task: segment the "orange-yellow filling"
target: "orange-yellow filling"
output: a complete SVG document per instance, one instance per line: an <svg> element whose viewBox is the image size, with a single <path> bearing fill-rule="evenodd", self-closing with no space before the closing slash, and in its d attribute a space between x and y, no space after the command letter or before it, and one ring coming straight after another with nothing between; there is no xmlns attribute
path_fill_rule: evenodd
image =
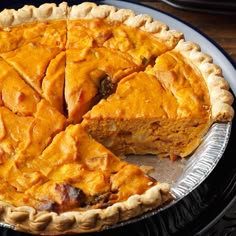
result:
<svg viewBox="0 0 236 236"><path fill-rule="evenodd" d="M125 201L134 194L142 194L158 182L148 176L138 167L122 161L95 139L101 142L113 151L119 153L155 153L173 156L186 156L198 145L203 134L210 125L210 104L207 89L200 74L179 55L174 52L166 52L173 49L176 43L159 40L149 33L119 23L115 24L105 20L97 19L89 20L82 19L70 21L60 20L27 24L0 30L0 174L0 200L18 206L28 205L40 210L63 211L106 207L117 202Z"/></svg>

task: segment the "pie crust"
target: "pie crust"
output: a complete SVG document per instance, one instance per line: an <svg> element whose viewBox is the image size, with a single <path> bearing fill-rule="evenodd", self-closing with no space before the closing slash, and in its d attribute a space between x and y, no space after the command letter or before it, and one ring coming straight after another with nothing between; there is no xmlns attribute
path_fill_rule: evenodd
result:
<svg viewBox="0 0 236 236"><path fill-rule="evenodd" d="M184 41L185 40L181 40L176 47L175 50L179 52L186 58L194 63L197 68L199 69L205 80L208 88L211 101L212 109L211 107L212 118L213 122L218 121L223 122L232 120L234 115L234 111L231 105L234 99L232 94L228 91L229 89L229 85L225 79L223 78L221 69L217 64L213 64L213 60L210 56L203 53L200 48L196 43Z"/></svg>
<svg viewBox="0 0 236 236"><path fill-rule="evenodd" d="M52 20L60 20L64 19L68 22L80 19L104 19L115 24L123 24L129 27L140 29L162 42L165 46L167 51L172 50L180 54L202 75L206 82L209 92L211 107L211 123L216 122L227 122L232 120L234 113L232 106L233 97L229 91L229 85L223 78L220 68L212 63L211 57L201 52L200 48L197 44L190 42L186 42L182 33L169 29L167 25L153 20L149 15L137 15L132 11L128 9L118 9L112 6L98 5L86 2L76 6L68 7L67 3L62 3L58 6L54 4L44 4L39 7L30 6L26 6L18 10L5 10L0 13L0 24L1 30L6 32L11 30L11 27L36 22L49 22ZM55 235L90 232L95 232L105 229L110 226L140 215L148 211L162 206L171 200L170 188L169 184L157 182L154 186L150 187L147 191L141 194L135 194L124 201L115 203L103 209L90 209L82 211L71 210L60 213L44 210L37 210L33 207L27 206L14 206L4 201L0 201L0 222L11 225L17 230L39 235ZM49 114L58 114L58 121L51 120L48 125L50 128L55 123L55 130L64 130L68 124L64 117L60 115L62 111L61 103L56 105ZM42 110L49 106L45 100L37 101L37 94L35 104L38 109L37 114L44 114ZM31 111L15 111L19 113L35 114L34 107L31 107ZM22 164L26 160L24 156L20 160ZM78 123L80 120L73 121L69 120L70 123ZM67 46L62 43L61 50ZM51 140L44 145L48 145L53 141ZM41 146L42 151L47 147ZM49 76L54 74L53 69ZM54 104L55 99L50 102ZM49 131L53 133L54 129Z"/></svg>

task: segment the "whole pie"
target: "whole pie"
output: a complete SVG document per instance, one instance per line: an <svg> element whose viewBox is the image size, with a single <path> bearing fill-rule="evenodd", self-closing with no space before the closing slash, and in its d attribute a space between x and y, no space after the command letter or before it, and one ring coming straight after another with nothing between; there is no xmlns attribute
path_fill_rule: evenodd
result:
<svg viewBox="0 0 236 236"><path fill-rule="evenodd" d="M0 12L0 222L12 225L17 230L35 234L57 235L98 231L122 221L132 218L169 203L172 199L169 184L159 182L148 175L142 168L125 161L121 156L132 154L152 154L173 159L188 157L199 145L212 124L216 122L230 122L235 114L232 107L233 97L229 91L229 86L222 76L221 68L214 64L211 57L203 53L198 45L192 42L185 41L182 33L170 29L163 23L153 20L149 15L137 15L131 10L85 2L81 4L70 7L65 3L58 4L44 4L39 7L25 6L19 10L7 9Z"/></svg>

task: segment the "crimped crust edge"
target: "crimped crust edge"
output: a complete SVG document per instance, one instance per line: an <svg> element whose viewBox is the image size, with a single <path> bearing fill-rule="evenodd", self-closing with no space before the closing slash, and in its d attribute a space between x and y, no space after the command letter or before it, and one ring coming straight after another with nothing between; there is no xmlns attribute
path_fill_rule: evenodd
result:
<svg viewBox="0 0 236 236"><path fill-rule="evenodd" d="M233 96L229 90L229 85L227 81L223 77L221 68L217 65L213 63L212 57L208 55L201 51L201 49L199 45L195 43L190 41L180 40L175 49L174 50L178 52L182 55L189 60L198 68L202 75L207 85L210 97L211 103L212 122L227 122L232 120L234 116L234 110L231 106L234 100Z"/></svg>
<svg viewBox="0 0 236 236"><path fill-rule="evenodd" d="M78 5L75 5L70 8L68 12L68 19L73 20L82 18L85 19L95 19L93 18L101 19L105 19L109 21L123 23L128 26L134 27L150 33L154 36L161 40L165 41L165 42L169 48L173 48L177 43L181 39L184 37L182 32L170 29L167 25L162 22L155 20L150 16L146 14L137 14L133 11L129 9L119 9L113 6L105 5L98 5L94 3L85 2Z"/></svg>
<svg viewBox="0 0 236 236"><path fill-rule="evenodd" d="M13 9L4 9L0 14L0 27L2 28L6 28L17 25L25 23L28 23L40 20L42 21L51 20L62 19L66 19L67 15L68 7L66 2L63 2L57 6L55 3L47 3L43 4L38 7L36 7L32 5L26 5L23 7L17 10Z"/></svg>
<svg viewBox="0 0 236 236"><path fill-rule="evenodd" d="M163 183L159 183L141 195L134 195L129 197L127 201L115 204L105 209L93 209L83 212L72 211L59 214L54 212L38 211L31 207L24 206L20 207L15 207L0 201L0 222L7 224L14 225L16 230L23 231L29 233L41 235L47 234L48 235L54 235L74 233L93 232L102 230L110 226L137 216L150 210L160 207L165 203L171 199L169 184Z"/></svg>

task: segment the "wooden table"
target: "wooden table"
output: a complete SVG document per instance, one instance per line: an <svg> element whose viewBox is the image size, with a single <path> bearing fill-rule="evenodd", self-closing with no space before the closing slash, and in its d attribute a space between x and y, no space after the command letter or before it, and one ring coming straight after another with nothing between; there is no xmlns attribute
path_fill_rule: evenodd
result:
<svg viewBox="0 0 236 236"><path fill-rule="evenodd" d="M159 9L172 15L190 24L195 27L206 35L210 38L217 44L224 49L234 62L236 65L236 15L226 15L220 14L204 13L193 11L189 11L181 9L178 9L164 3L159 0L147 0L139 1L135 1L146 5L154 8Z"/></svg>

